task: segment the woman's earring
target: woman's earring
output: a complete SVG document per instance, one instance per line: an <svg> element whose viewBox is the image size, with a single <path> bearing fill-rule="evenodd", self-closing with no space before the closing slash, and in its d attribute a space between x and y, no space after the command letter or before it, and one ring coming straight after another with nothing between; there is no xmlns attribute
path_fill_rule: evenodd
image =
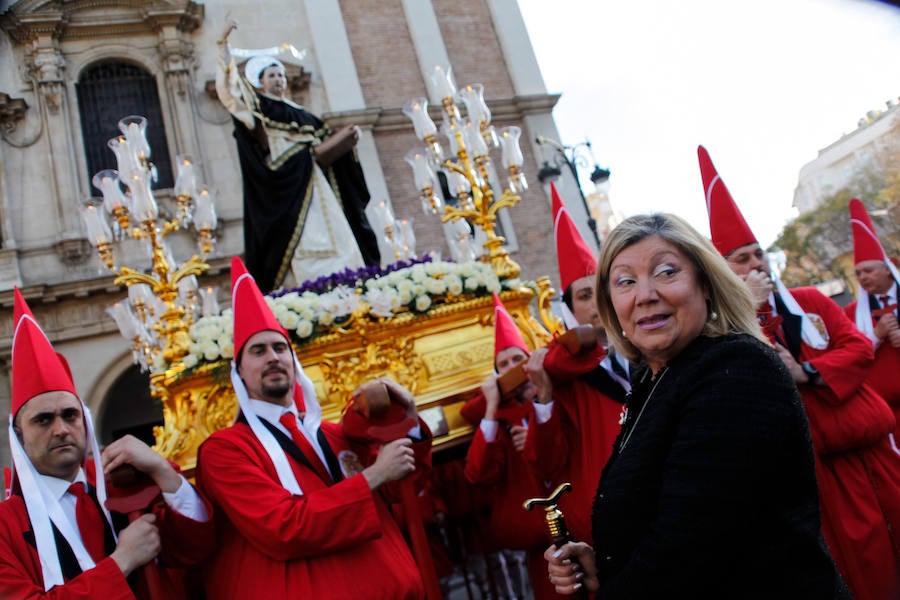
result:
<svg viewBox="0 0 900 600"><path fill-rule="evenodd" d="M711 321L715 321L717 320L719 316L717 312L713 310L712 310L710 314L710 319Z"/></svg>
<svg viewBox="0 0 900 600"><path fill-rule="evenodd" d="M623 330L625 329L621 330L621 334L623 338L627 338L627 336L625 330Z"/></svg>

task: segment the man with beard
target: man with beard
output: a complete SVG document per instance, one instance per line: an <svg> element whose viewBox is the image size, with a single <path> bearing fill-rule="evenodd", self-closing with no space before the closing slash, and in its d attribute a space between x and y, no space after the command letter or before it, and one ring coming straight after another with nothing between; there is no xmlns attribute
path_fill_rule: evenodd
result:
<svg viewBox="0 0 900 600"><path fill-rule="evenodd" d="M197 484L216 509L220 546L203 571L204 582L208 598L359 598L412 599L424 597L423 582L407 545L380 492L389 483L401 480L429 461L431 439L427 428L417 415L415 401L410 391L389 380L382 380L414 425L407 436L383 445L373 463L364 467L359 459L368 449L352 447L339 424L324 422L313 383L304 373L294 353L286 330L280 325L239 257L232 260L232 281L235 359L230 377L241 409L235 424L212 434L198 449Z"/></svg>
<svg viewBox="0 0 900 600"><path fill-rule="evenodd" d="M346 269L380 264L380 257L376 238L365 213L369 192L354 149L359 138L359 127L347 126L334 133L317 117L288 99L285 66L272 56L254 56L245 63L243 78L231 54L229 37L238 24L232 20L227 23L218 44L219 52L216 86L218 98L232 115L243 181L244 207L244 243L247 268L265 293L289 283L295 284Z"/></svg>

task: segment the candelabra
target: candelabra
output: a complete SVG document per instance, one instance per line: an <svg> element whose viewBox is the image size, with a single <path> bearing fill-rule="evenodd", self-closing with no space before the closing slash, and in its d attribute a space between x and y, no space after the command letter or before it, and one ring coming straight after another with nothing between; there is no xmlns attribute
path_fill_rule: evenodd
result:
<svg viewBox="0 0 900 600"><path fill-rule="evenodd" d="M146 139L147 118L129 115L117 123L122 134L108 141L108 145L115 154L118 168L99 171L92 179L93 185L103 193L102 206L91 202L83 208L82 214L91 244L96 248L104 265L117 276L113 283L128 287L128 303L116 303L107 310L115 320L123 336L131 342L135 363L152 373L161 371L165 364L178 360L187 353L189 345L188 329L199 312L214 310L214 290L198 291L197 276L210 268L205 259L214 247L216 223L214 192L204 186L198 188L195 162L189 156L178 156L176 161L177 175L174 191L175 217L162 219L150 184L156 181L156 168L150 160L151 150ZM151 266L148 272L116 264L114 248L127 239L138 240L150 250ZM200 255L195 254L179 265L174 259L165 238L179 229L187 229L192 223L197 233Z"/></svg>
<svg viewBox="0 0 900 600"><path fill-rule="evenodd" d="M485 254L481 255L482 260L490 263L497 274L503 277L516 277L520 270L503 246L505 239L496 233L497 214L500 209L516 205L527 185L522 169L524 160L519 146L520 128L515 126L504 127L498 131L491 125L491 114L483 96L483 86L479 84L468 85L457 92L450 67L446 71L438 65L432 73L430 84L435 97L442 98L442 133L448 140L451 156L446 159L438 137L438 129L428 113L427 98L415 98L404 104L403 111L412 121L416 135L425 145L409 151L405 158L412 168L415 183L421 194L423 209L427 214L437 214L443 209L442 222L447 223L465 220L483 234ZM490 155L491 148L501 147L501 163L507 174L506 186L502 186ZM439 170L444 178L449 195L446 205L437 191L443 191L438 175ZM466 105L466 120L462 119L456 100ZM504 190L498 196L495 190Z"/></svg>
<svg viewBox="0 0 900 600"><path fill-rule="evenodd" d="M374 206L375 216L373 225L384 237L385 241L392 251L394 260L398 261L416 258L415 246L416 242L412 219L395 219L391 206L383 199Z"/></svg>
<svg viewBox="0 0 900 600"><path fill-rule="evenodd" d="M586 140L581 143L571 146L565 145L539 134L536 138L537 144L541 146L549 146L557 152L549 160L545 160L538 174L538 179L543 183L548 180L554 180L560 177L561 173L560 168L563 164L567 166L575 180L588 219L587 223L599 248L601 242L596 220L581 186L577 166L589 167L588 157L580 149L585 149L593 161L590 141ZM610 179L610 170L602 168L595 163L589 178L598 188Z"/></svg>

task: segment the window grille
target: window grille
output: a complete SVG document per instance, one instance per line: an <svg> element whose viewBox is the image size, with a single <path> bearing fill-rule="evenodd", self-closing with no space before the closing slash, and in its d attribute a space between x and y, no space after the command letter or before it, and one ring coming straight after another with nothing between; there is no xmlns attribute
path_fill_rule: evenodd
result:
<svg viewBox="0 0 900 600"><path fill-rule="evenodd" d="M121 134L117 124L121 118L131 115L140 115L148 118L147 139L152 151L151 159L158 171L158 181L153 185L154 189L173 188L172 170L156 80L149 72L133 64L113 61L105 61L91 66L83 71L76 87L88 173L88 183L94 174L102 170L117 168L115 156L107 144L108 140ZM99 195L97 191L90 187L92 194Z"/></svg>

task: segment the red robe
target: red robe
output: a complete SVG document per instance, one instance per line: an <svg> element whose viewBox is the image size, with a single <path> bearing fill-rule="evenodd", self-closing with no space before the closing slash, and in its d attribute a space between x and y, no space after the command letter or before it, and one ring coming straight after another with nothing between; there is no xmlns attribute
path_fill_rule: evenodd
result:
<svg viewBox="0 0 900 600"><path fill-rule="evenodd" d="M494 542L501 548L525 550L528 570L535 599L559 598L547 576L547 565L542 554L549 544L549 534L542 510L525 511L523 504L525 500L537 497L545 497L553 490L536 481L533 471L523 458L522 453L515 450L507 427L516 423L507 423L500 420L496 439L492 442L487 442L481 429L476 429L466 457L465 477L470 483L488 485L491 498L491 534ZM467 402L461 410L462 416L469 418L474 414L484 415L485 401L483 394L479 394ZM480 419L472 419L476 425Z"/></svg>
<svg viewBox="0 0 900 600"><path fill-rule="evenodd" d="M895 348L888 341L883 341L875 351L875 358L866 380L867 384L883 397L893 411L897 425L894 431L895 443L900 444L900 348ZM855 323L855 314L857 302L855 301L843 309L851 321ZM875 321L873 316L873 327Z"/></svg>
<svg viewBox="0 0 900 600"><path fill-rule="evenodd" d="M810 362L819 372L826 385L797 384L809 421L816 461L823 533L839 569L856 600L900 598L900 457L891 448L888 435L895 427L894 416L884 400L865 383L873 357L872 343L846 316L838 305L811 286L790 291L806 314L819 315L829 337L828 347L821 351L801 343L798 362ZM791 317L780 311L785 320L783 328L797 328L788 322Z"/></svg>
<svg viewBox="0 0 900 600"><path fill-rule="evenodd" d="M108 557L97 563L95 567L67 580L65 584L44 592L42 571L37 550L33 543L33 534L25 503L20 495L14 495L0 504L0 598L111 600L142 598L148 598L145 584L140 575L141 569L136 570L131 577L137 591L132 590L115 561ZM215 543L214 521L198 522L171 510L160 497L153 510L156 515L162 543L162 551L158 557L160 578L165 597L177 600L190 598L186 589L184 568L193 566L208 556ZM207 505L207 511L212 515L212 508Z"/></svg>
<svg viewBox="0 0 900 600"><path fill-rule="evenodd" d="M281 486L274 465L248 425L242 422L212 434L199 448L196 475L197 485L215 507L220 549L202 569L207 598L263 598L267 600L286 598L423 598L424 590L417 566L383 498L371 491L363 475L349 472L362 470L357 458L362 450L352 451L339 425L325 422L320 426L344 471L344 480L328 485L311 468L286 456L303 493L295 496ZM430 452L430 440L416 444L417 457Z"/></svg>
<svg viewBox="0 0 900 600"><path fill-rule="evenodd" d="M530 427L524 455L535 471L537 478L553 487L565 481L572 483L572 491L563 497L560 505L573 540L590 542L592 533L590 517L594 498L602 470L612 452L614 442L619 432L623 404L602 393L578 377L595 369L606 355L605 349L599 344L593 351L582 356L574 356L554 339L549 344L543 367L553 382L554 407L551 418L540 425L533 414L529 421L535 424Z"/></svg>

